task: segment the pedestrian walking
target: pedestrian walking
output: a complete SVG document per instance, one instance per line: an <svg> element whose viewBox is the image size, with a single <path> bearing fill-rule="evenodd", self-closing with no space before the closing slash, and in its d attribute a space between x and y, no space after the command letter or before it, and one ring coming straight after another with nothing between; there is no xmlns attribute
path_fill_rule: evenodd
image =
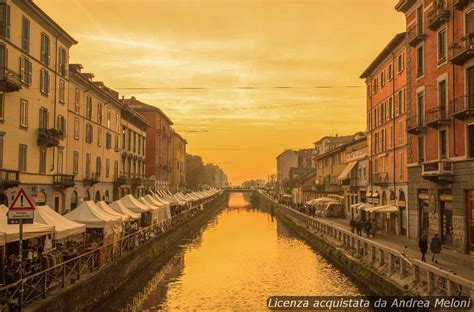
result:
<svg viewBox="0 0 474 312"><path fill-rule="evenodd" d="M350 224L351 232L353 233L355 232L356 222L354 218L355 217L352 217L349 224Z"/></svg>
<svg viewBox="0 0 474 312"><path fill-rule="evenodd" d="M369 218L365 224L365 228L367 236L368 239L372 231L372 223Z"/></svg>
<svg viewBox="0 0 474 312"><path fill-rule="evenodd" d="M430 246L430 249L432 253L432 262L438 263L438 257L440 253L441 249L441 241L437 232L433 238L432 238Z"/></svg>
<svg viewBox="0 0 474 312"><path fill-rule="evenodd" d="M425 256L427 252L428 248L428 243L427 236L423 234L419 241L419 248L422 256L421 259L424 262L426 262L426 260Z"/></svg>
<svg viewBox="0 0 474 312"><path fill-rule="evenodd" d="M356 220L356 231L358 236L362 236L362 230L364 226L364 224L360 217L359 216Z"/></svg>

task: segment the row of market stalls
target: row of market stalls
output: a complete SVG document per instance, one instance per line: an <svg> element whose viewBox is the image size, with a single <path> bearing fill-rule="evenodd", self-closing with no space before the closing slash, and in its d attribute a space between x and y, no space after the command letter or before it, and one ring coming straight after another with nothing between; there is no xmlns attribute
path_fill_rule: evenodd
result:
<svg viewBox="0 0 474 312"><path fill-rule="evenodd" d="M62 261L75 257L86 251L105 245L117 243L121 238L142 228L147 228L153 225L157 225L164 229L170 226L173 216L192 208L203 208L204 202L216 196L220 191L214 189L205 191L185 194L181 193L172 194L168 192L161 191L136 198L129 194L111 203L101 202L85 201L65 215L61 215L48 206L36 206L33 223L23 225L23 260L26 275L44 269ZM8 207L0 204L0 245L2 253L3 271L2 284L14 281L18 278L19 225L8 224L7 215Z"/></svg>
<svg viewBox="0 0 474 312"><path fill-rule="evenodd" d="M369 203L365 203L361 202L351 206L353 218L361 217L359 218L363 221L369 220L375 220L375 225L377 229L385 233L396 234L398 229L397 225L399 221L399 208L395 205L376 205Z"/></svg>

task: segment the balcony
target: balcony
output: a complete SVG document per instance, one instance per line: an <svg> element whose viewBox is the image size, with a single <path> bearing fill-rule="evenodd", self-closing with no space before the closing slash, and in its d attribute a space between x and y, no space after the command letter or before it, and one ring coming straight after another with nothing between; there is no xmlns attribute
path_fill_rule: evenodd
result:
<svg viewBox="0 0 474 312"><path fill-rule="evenodd" d="M100 173L88 172L86 172L86 176L83 180L84 187L85 186L91 186L99 182L100 178Z"/></svg>
<svg viewBox="0 0 474 312"><path fill-rule="evenodd" d="M121 173L118 175L114 176L114 183L115 183L120 186L128 183L128 180L126 175L122 173Z"/></svg>
<svg viewBox="0 0 474 312"><path fill-rule="evenodd" d="M61 132L53 128L48 129L44 128L39 128L38 131L38 137L37 142L39 146L50 147L58 146L59 145L59 141L62 136Z"/></svg>
<svg viewBox="0 0 474 312"><path fill-rule="evenodd" d="M53 187L57 189L64 189L75 186L74 178L75 176L76 175L57 174L53 176Z"/></svg>
<svg viewBox="0 0 474 312"><path fill-rule="evenodd" d="M436 31L442 24L446 23L449 19L450 13L445 2L445 0L438 0L433 2L433 5L431 9L428 13L428 26L431 30Z"/></svg>
<svg viewBox="0 0 474 312"><path fill-rule="evenodd" d="M4 189L12 188L13 187L17 187L20 183L19 175L19 171L0 169L0 187Z"/></svg>
<svg viewBox="0 0 474 312"><path fill-rule="evenodd" d="M471 34L467 34L461 47L459 52L455 52L454 57L450 60L453 64L461 66L465 64L466 62L474 57L474 33L469 33ZM459 46L456 47L459 48Z"/></svg>
<svg viewBox="0 0 474 312"><path fill-rule="evenodd" d="M137 175L136 175L130 179L130 184L135 185L141 185L143 180L142 179L142 178Z"/></svg>
<svg viewBox="0 0 474 312"><path fill-rule="evenodd" d="M377 172L379 173L374 173L372 176L372 182L373 184L383 186L388 185L389 180L389 176L387 172Z"/></svg>
<svg viewBox="0 0 474 312"><path fill-rule="evenodd" d="M0 67L0 88L2 91L9 92L14 92L19 91L22 87L22 85L19 74L5 67Z"/></svg>
<svg viewBox="0 0 474 312"><path fill-rule="evenodd" d="M420 42L426 39L426 34L425 34L423 29L423 25L418 25L420 24L416 23L415 24L407 28L407 39L410 46L415 46Z"/></svg>
<svg viewBox="0 0 474 312"><path fill-rule="evenodd" d="M462 10L468 5L471 0L454 0L453 6L458 10Z"/></svg>
<svg viewBox="0 0 474 312"><path fill-rule="evenodd" d="M455 99L451 101L452 107L452 114L451 112L452 117L456 118L457 119L464 120L471 117L472 116L474 116L474 95L467 95Z"/></svg>
<svg viewBox="0 0 474 312"><path fill-rule="evenodd" d="M424 118L418 118L418 116L412 116L408 118L407 119L407 132L411 134L416 134L423 133L427 131L427 126L426 126Z"/></svg>
<svg viewBox="0 0 474 312"><path fill-rule="evenodd" d="M441 182L443 181L450 182L454 174L453 165L452 161L444 160L432 162L427 162L422 164L422 174L421 172L422 177L428 180L435 182Z"/></svg>
<svg viewBox="0 0 474 312"><path fill-rule="evenodd" d="M450 121L450 119L447 113L447 108L445 107L436 107L431 109L430 109L425 112L426 124L428 126L436 129L444 125L449 125Z"/></svg>

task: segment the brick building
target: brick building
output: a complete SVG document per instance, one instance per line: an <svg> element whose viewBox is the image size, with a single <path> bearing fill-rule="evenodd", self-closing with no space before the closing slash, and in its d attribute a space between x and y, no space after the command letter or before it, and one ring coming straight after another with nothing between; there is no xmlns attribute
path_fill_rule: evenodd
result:
<svg viewBox="0 0 474 312"><path fill-rule="evenodd" d="M365 79L367 90L367 103L366 107L368 136L368 156L369 172L367 202L377 206L391 205L398 207L398 212L390 213L390 217L382 222L389 232L407 235L408 229L407 197L408 193L407 152L407 135L405 130L406 118L406 57L405 32L396 35L372 62L362 74L360 78Z"/></svg>
<svg viewBox="0 0 474 312"><path fill-rule="evenodd" d="M406 130L410 133L408 144L409 201L410 205L409 216L410 221L409 236L414 239L425 233L430 237L439 232L443 245L461 252L474 252L474 166L472 160L474 156L474 23L474 5L472 1L458 0L435 1L429 0L400 0L396 6L396 10L405 14L407 29L407 81L408 89L407 106L409 117Z"/></svg>

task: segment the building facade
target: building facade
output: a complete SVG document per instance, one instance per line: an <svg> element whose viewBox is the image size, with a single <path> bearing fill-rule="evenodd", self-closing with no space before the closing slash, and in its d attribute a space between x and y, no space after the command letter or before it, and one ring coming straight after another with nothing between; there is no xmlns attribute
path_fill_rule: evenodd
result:
<svg viewBox="0 0 474 312"><path fill-rule="evenodd" d="M409 119L406 128L409 133L408 166L409 184L410 222L409 236L415 238L425 234L430 237L439 232L443 246L465 253L474 252L474 168L473 164L474 152L474 69L474 2L461 0L432 1L424 0L400 0L396 6L396 10L406 15L408 55L407 53L408 108Z"/></svg>
<svg viewBox="0 0 474 312"><path fill-rule="evenodd" d="M407 208L408 184L407 161L406 106L406 88L407 82L406 71L406 33L401 33L396 35L360 76L365 80L367 88L367 103L366 108L368 141L369 187L366 201L376 206L391 205L398 207L398 213L391 213L385 224L388 232L397 233L403 235L408 235L409 221Z"/></svg>
<svg viewBox="0 0 474 312"><path fill-rule="evenodd" d="M2 0L0 4L0 66L0 202L8 205L20 187L24 188L36 204L48 204L57 211L64 210L65 194L55 182L65 173L67 147L66 140L67 93L69 80L68 76L69 49L77 42L36 5L31 1L20 0L12 1Z"/></svg>
<svg viewBox="0 0 474 312"><path fill-rule="evenodd" d="M146 164L147 130L149 127L147 120L131 106L127 104L127 102L122 100L123 108L121 112L122 143L121 164L121 171L119 174L119 178L116 184L116 194L121 197L127 194L131 194L136 197L140 197L146 193L148 189L155 190L155 179L146 177Z"/></svg>
<svg viewBox="0 0 474 312"><path fill-rule="evenodd" d="M170 152L169 158L171 166L171 171L170 176L169 187L172 192L180 192L186 190L186 183L185 179L186 173L185 163L186 149L187 141L173 129L171 129L172 134Z"/></svg>
<svg viewBox="0 0 474 312"><path fill-rule="evenodd" d="M94 81L94 74L82 72L82 64L70 64L69 69L69 82L67 106L67 151L65 160L67 177L63 177L63 188L66 198L66 204L63 212L67 212L73 209L84 200L104 201L108 202L118 198L114 194L114 184L119 174L121 158L120 149L121 121L121 112L123 105L119 98L118 93L106 87L102 82ZM73 183L69 184L71 174Z"/></svg>
<svg viewBox="0 0 474 312"><path fill-rule="evenodd" d="M298 155L296 151L292 150L286 150L280 154L276 157L277 165L277 190L278 194L289 194L291 190L290 191L288 183L290 175L290 168L298 168Z"/></svg>
<svg viewBox="0 0 474 312"><path fill-rule="evenodd" d="M146 119L149 125L147 129L146 158L146 176L155 180L156 186L155 184L156 189L168 190L171 171L171 162L169 158L172 139L172 128L173 122L157 107L140 102L134 96L129 99L125 99L125 103L132 107Z"/></svg>

